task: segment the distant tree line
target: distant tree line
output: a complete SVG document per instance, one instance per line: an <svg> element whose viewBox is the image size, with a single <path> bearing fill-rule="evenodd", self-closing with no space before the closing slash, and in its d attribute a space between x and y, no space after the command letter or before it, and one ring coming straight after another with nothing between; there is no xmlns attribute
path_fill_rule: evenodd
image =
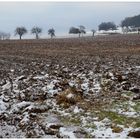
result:
<svg viewBox="0 0 140 140"><path fill-rule="evenodd" d="M138 16L128 17L127 17L123 20L122 20L120 25L121 25L123 33L125 34L129 32L137 31L139 35L140 33L140 15L136 15ZM102 30L106 31L111 30L117 30L117 25L113 22L101 22L103 23L99 24L98 29L99 31ZM77 26L79 27L70 27L69 32L69 34L78 34L79 37L84 36L82 35L86 34L86 30L85 26L81 25ZM28 32L26 28L24 27L17 27L15 30L15 35L18 35L20 40L22 39L22 36ZM42 28L35 26L31 29L31 34L34 34L36 39L39 39L40 37L41 32L42 34ZM8 34L10 33L0 32L0 40L10 39L10 36L12 35ZM54 28L50 28L48 31L48 36L49 34L51 38L55 37L55 30ZM92 34L93 38L96 32L96 30L95 29L91 29Z"/></svg>
<svg viewBox="0 0 140 140"><path fill-rule="evenodd" d="M129 17L125 18L121 23L121 26L124 27L124 26L127 27L131 26L132 27L140 27L140 15L136 15L138 16Z"/></svg>
<svg viewBox="0 0 140 140"><path fill-rule="evenodd" d="M125 34L130 31L130 32L133 31L138 31L138 34L140 34L140 15L138 15L131 17L126 17L123 21L122 19L121 26L123 29L123 31Z"/></svg>
<svg viewBox="0 0 140 140"><path fill-rule="evenodd" d="M106 30L104 31L111 30L116 30L117 28L114 22L103 22L98 26L99 30Z"/></svg>

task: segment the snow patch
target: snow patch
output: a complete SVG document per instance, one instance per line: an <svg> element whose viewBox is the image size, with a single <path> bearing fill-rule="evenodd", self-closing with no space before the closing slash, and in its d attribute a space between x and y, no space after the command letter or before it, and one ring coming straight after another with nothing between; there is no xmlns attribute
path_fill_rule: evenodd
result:
<svg viewBox="0 0 140 140"><path fill-rule="evenodd" d="M3 122L2 124L1 122L0 129L0 136L4 138L25 138L25 133L20 130L17 131L16 127L14 126L9 125L5 122Z"/></svg>
<svg viewBox="0 0 140 140"><path fill-rule="evenodd" d="M74 113L78 113L83 111L80 107L80 110L76 105L73 111Z"/></svg>
<svg viewBox="0 0 140 140"><path fill-rule="evenodd" d="M71 93L66 96L68 99L69 99L74 97L75 96Z"/></svg>
<svg viewBox="0 0 140 140"><path fill-rule="evenodd" d="M87 83L83 83L82 85L81 83L81 88L84 90L88 90L88 88L89 84Z"/></svg>
<svg viewBox="0 0 140 140"><path fill-rule="evenodd" d="M76 138L73 132L73 127L69 127L65 128L66 127L61 127L59 131L60 133L60 135L68 137L67 136L69 137L67 138Z"/></svg>
<svg viewBox="0 0 140 140"><path fill-rule="evenodd" d="M11 112L18 112L22 110L20 109L23 109L32 104L30 103L32 102L28 102L22 101L22 102L15 104L12 106L12 110L9 112L13 113Z"/></svg>
<svg viewBox="0 0 140 140"><path fill-rule="evenodd" d="M7 104L1 100L0 101L0 113L4 112L7 108Z"/></svg>
<svg viewBox="0 0 140 140"><path fill-rule="evenodd" d="M124 129L121 131L123 132L117 133L112 132L112 129L111 128L106 126L106 122L105 124L103 119L102 121L99 122L95 121L94 124L96 125L97 129L95 129L93 133L91 134L95 136L95 138L127 138L128 132L133 128L124 128L122 127L124 126L120 126Z"/></svg>
<svg viewBox="0 0 140 140"><path fill-rule="evenodd" d="M11 83L9 81L4 85L2 86L2 90L7 90L11 88Z"/></svg>

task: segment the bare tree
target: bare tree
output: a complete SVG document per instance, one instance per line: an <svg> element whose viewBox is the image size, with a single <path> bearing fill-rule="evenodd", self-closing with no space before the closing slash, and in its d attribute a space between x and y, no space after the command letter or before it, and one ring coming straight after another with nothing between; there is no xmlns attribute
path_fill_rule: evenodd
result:
<svg viewBox="0 0 140 140"><path fill-rule="evenodd" d="M10 39L10 35L11 37L10 33L0 32L0 40L6 40Z"/></svg>
<svg viewBox="0 0 140 140"><path fill-rule="evenodd" d="M140 34L140 28L138 28L138 34Z"/></svg>
<svg viewBox="0 0 140 140"><path fill-rule="evenodd" d="M17 35L18 34L20 38L21 41L23 35L27 33L27 29L24 27L17 27L15 31L15 35Z"/></svg>
<svg viewBox="0 0 140 140"><path fill-rule="evenodd" d="M84 26L80 25L79 28L71 27L69 30L69 34L79 34L79 38L81 35L82 33L82 35L86 33L85 28Z"/></svg>
<svg viewBox="0 0 140 140"><path fill-rule="evenodd" d="M39 39L39 34L42 33L42 29L39 27L33 27L31 31L31 33L36 35L36 39Z"/></svg>
<svg viewBox="0 0 140 140"><path fill-rule="evenodd" d="M116 30L117 28L114 22L103 22L98 26L99 30L103 30L107 31L111 29L112 30Z"/></svg>
<svg viewBox="0 0 140 140"><path fill-rule="evenodd" d="M69 29L69 34L79 34L79 38L81 33L80 30L78 28L72 27Z"/></svg>
<svg viewBox="0 0 140 140"><path fill-rule="evenodd" d="M55 35L55 30L52 28L48 30L48 35L52 36L51 37L52 39Z"/></svg>
<svg viewBox="0 0 140 140"><path fill-rule="evenodd" d="M94 35L96 31L94 29L90 30L92 31L92 35L94 38Z"/></svg>
<svg viewBox="0 0 140 140"><path fill-rule="evenodd" d="M79 36L79 38L81 33L82 35L83 37L83 33L84 35L86 33L85 29L87 29L82 25L80 25L79 28L80 33Z"/></svg>

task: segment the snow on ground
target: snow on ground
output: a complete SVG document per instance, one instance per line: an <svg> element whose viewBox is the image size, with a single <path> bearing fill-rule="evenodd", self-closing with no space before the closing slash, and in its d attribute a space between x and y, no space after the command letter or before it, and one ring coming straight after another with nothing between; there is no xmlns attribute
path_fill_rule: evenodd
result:
<svg viewBox="0 0 140 140"><path fill-rule="evenodd" d="M2 86L2 90L7 90L11 88L11 84L8 80L6 84Z"/></svg>
<svg viewBox="0 0 140 140"><path fill-rule="evenodd" d="M78 113L82 110L80 109L76 106L73 111L74 113Z"/></svg>
<svg viewBox="0 0 140 140"><path fill-rule="evenodd" d="M95 121L94 123L96 126L96 128L92 134L95 135L95 138L125 138L129 137L127 136L129 131L133 129L131 128L124 128L124 127L119 125L120 128L122 128L122 131L118 133L116 132L117 133L113 133L111 128L106 126L105 120L106 121L108 122L109 121L106 117L104 120L100 121Z"/></svg>
<svg viewBox="0 0 140 140"><path fill-rule="evenodd" d="M13 125L9 125L5 122L3 122L2 124L1 122L0 131L0 138L25 138L25 133L20 130L16 130L18 129Z"/></svg>
<svg viewBox="0 0 140 140"><path fill-rule="evenodd" d="M60 130L60 135L64 136L66 138L76 138L73 132L75 128L76 127L61 127Z"/></svg>
<svg viewBox="0 0 140 140"><path fill-rule="evenodd" d="M6 110L9 105L6 103L2 101L4 100L0 99L0 113L5 112L3 111L7 111Z"/></svg>
<svg viewBox="0 0 140 140"><path fill-rule="evenodd" d="M140 66L136 66L137 69L140 69Z"/></svg>
<svg viewBox="0 0 140 140"><path fill-rule="evenodd" d="M139 114L135 109L134 111L134 106L137 104L131 101L126 101L124 102L119 104L115 104L117 105L113 108L109 110L115 112L117 112L119 114L126 115L124 116L136 118L140 116L140 112Z"/></svg>
<svg viewBox="0 0 140 140"><path fill-rule="evenodd" d="M111 79L102 78L103 74L94 74L94 72L90 70L85 72L86 73L77 71L69 73L69 68L63 68L63 71L71 77L64 82L62 77L52 76L45 71L40 74L36 74L33 76L29 75L29 76L22 75L20 76L14 77L12 82L7 81L2 85L0 99L0 115L5 117L2 113L7 113L11 115L12 119L16 122L15 126L10 125L3 121L0 130L2 133L2 137L9 137L13 138L24 137L41 137L45 138L48 137L56 137L58 136L66 138L88 137L103 138L127 138L128 132L134 128L127 128L121 124L116 126L122 128L122 131L118 133L114 132L111 127L111 121L107 118L100 120L96 115L91 117L92 113L88 111L88 109L83 109L82 107L87 105L80 106L86 100L82 100L80 104L73 104L67 109L62 107L57 104L54 94L61 94L61 92L66 90L68 85L70 89L70 87L74 87L88 96L91 91L93 92L90 96L100 95L104 84L108 84L108 81L112 82L117 79L111 71L108 72L108 76ZM127 101L116 105L113 109L113 106L110 107L110 111L120 114L124 115L126 117L132 117L137 119L140 115L133 108L136 104L132 101L131 97L131 101ZM74 93L70 93L65 97L70 98L75 98ZM94 114L102 112L95 110L94 105L92 112L94 109ZM126 83L126 81L122 81L122 85ZM135 67L139 70L139 65ZM19 117L15 117L16 113ZM60 65L57 65L58 70ZM61 82L64 83L62 87ZM26 129L29 129L29 134L28 132ZM61 119L64 117L63 122ZM79 129L80 126L83 130ZM123 107L127 105L127 108ZM92 107L90 104L89 108ZM56 73L58 73L56 69ZM107 107L107 111L109 111ZM50 127L54 127L53 129ZM67 86L63 87L65 85Z"/></svg>
<svg viewBox="0 0 140 140"><path fill-rule="evenodd" d="M95 36L98 35L102 35L115 34L124 34L123 31L124 30L125 34L127 33L128 34L136 34L139 32L137 31L132 31L130 32L126 30L126 29L122 29L122 27L119 27L115 30L110 30L106 31L104 30L96 31Z"/></svg>
<svg viewBox="0 0 140 140"><path fill-rule="evenodd" d="M31 105L32 104L34 103L28 102L23 101L18 103L13 104L11 108L12 108L10 111L10 113L16 112L15 113L17 112L17 114L20 110L21 112L21 109L25 108Z"/></svg>

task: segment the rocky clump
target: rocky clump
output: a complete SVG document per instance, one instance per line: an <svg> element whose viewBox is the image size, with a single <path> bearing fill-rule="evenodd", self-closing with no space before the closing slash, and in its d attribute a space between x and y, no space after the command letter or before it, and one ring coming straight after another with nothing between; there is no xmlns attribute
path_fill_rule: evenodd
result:
<svg viewBox="0 0 140 140"><path fill-rule="evenodd" d="M67 89L61 93L56 97L57 104L61 105L66 108L71 106L72 105L78 104L77 103L82 101L83 100L83 96L81 92L79 92L74 88L70 88L68 89Z"/></svg>
<svg viewBox="0 0 140 140"><path fill-rule="evenodd" d="M137 131L133 131L129 132L128 136L135 138L140 138L140 130L135 130Z"/></svg>

